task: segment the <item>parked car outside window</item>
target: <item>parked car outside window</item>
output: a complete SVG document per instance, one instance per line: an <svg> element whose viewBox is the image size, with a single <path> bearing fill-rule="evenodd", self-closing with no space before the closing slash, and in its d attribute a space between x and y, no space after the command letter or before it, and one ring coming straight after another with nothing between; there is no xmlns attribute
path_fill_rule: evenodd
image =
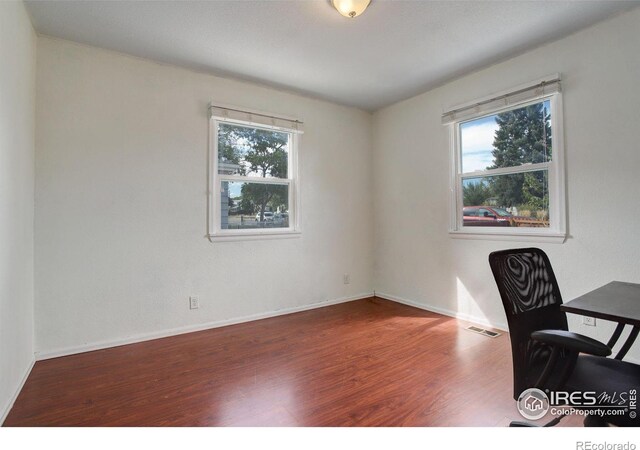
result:
<svg viewBox="0 0 640 450"><path fill-rule="evenodd" d="M468 206L463 208L463 226L505 226L511 226L513 215L501 208L486 206Z"/></svg>
<svg viewBox="0 0 640 450"><path fill-rule="evenodd" d="M255 217L256 222L262 222L260 221L267 222L272 222L274 217L274 213L269 211L265 211L263 216L263 220L261 220L261 216L260 212L257 213Z"/></svg>

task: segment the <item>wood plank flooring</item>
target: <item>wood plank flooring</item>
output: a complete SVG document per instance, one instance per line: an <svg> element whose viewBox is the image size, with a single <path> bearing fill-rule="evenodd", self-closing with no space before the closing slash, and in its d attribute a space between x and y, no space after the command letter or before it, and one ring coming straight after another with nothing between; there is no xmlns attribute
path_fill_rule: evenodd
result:
<svg viewBox="0 0 640 450"><path fill-rule="evenodd" d="M508 334L492 339L464 330L462 323L454 319L376 298L372 298L289 315L60 358L37 362L6 421L4 426L504 426L511 420L520 420L512 396L511 357ZM580 421L570 420L564 425L579 425Z"/></svg>

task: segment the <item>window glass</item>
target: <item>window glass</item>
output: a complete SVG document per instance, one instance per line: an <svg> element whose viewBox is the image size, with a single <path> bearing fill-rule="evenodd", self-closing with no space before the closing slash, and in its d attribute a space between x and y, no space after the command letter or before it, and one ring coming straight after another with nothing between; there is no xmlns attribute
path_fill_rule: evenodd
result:
<svg viewBox="0 0 640 450"><path fill-rule="evenodd" d="M290 137L289 133L258 128L225 123L218 123L218 173L222 175L236 175L269 178L288 178L288 158Z"/></svg>
<svg viewBox="0 0 640 450"><path fill-rule="evenodd" d="M460 142L462 173L464 173L547 162L551 162L552 154L551 109L549 99L541 102L496 114L468 121L460 124Z"/></svg>
<svg viewBox="0 0 640 450"><path fill-rule="evenodd" d="M218 168L211 173L208 222L209 230L208 236L212 241L219 240L259 239L263 236L269 237L299 234L298 217L298 203L297 154L300 130L297 121L289 121L292 128L286 128L280 123L272 129L262 123L246 122L237 117L227 118L234 109L218 113L225 118L212 114L210 124L213 144L210 148L210 160Z"/></svg>
<svg viewBox="0 0 640 450"><path fill-rule="evenodd" d="M463 215L466 216L477 216L478 214L478 210L477 208L465 207L463 209Z"/></svg>
<svg viewBox="0 0 640 450"><path fill-rule="evenodd" d="M466 238L475 238L503 236L506 240L516 240L520 234L538 238L542 241L557 242L566 240L566 217L562 123L562 94L560 90L560 75L555 75L535 83L471 102L443 114L443 124L450 126L451 137L450 144L453 173L451 180L451 221L450 231L453 237L459 234Z"/></svg>
<svg viewBox="0 0 640 450"><path fill-rule="evenodd" d="M221 181L221 194L220 211L220 229L247 229L270 228L289 228L289 185L275 184Z"/></svg>
<svg viewBox="0 0 640 450"><path fill-rule="evenodd" d="M531 227L549 227L549 187L548 170L539 170L530 172L469 178L463 179L462 184L464 226ZM478 220L472 220L470 212L478 210ZM470 206L484 206L480 208L470 208Z"/></svg>

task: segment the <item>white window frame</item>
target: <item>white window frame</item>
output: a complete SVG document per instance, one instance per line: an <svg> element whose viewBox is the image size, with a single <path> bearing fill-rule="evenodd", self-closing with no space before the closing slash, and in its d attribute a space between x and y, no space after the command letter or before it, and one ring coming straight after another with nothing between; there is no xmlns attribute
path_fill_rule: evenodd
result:
<svg viewBox="0 0 640 450"><path fill-rule="evenodd" d="M532 96L525 101L516 102L497 108L486 109L476 115L466 116L462 119L449 124L449 146L451 158L450 197L450 236L454 238L500 240L535 242L563 243L566 239L566 220L564 144L562 93L557 92ZM550 100L551 125L553 144L553 154L550 162L462 173L462 161L460 135L460 125L480 118L538 103ZM531 172L536 170L547 170L549 182L549 208L550 224L549 228L534 227L463 227L463 196L462 181L467 178L473 178ZM492 98L505 96L524 88L521 86L496 94ZM558 74L523 86L531 86L550 79L560 79ZM484 98L457 108L463 108L485 102Z"/></svg>
<svg viewBox="0 0 640 450"><path fill-rule="evenodd" d="M297 129L280 126L271 126L247 120L226 117L210 113L209 146L208 232L207 237L212 242L283 238L293 238L301 235L300 222L300 214L298 160L298 151L301 132ZM218 173L218 127L221 123L230 124L285 133L289 135L287 178L268 178L252 176L226 175ZM221 229L221 186L224 181L231 182L245 182L267 184L273 185L278 184L288 186L289 218L289 226L285 228ZM253 114L264 117L273 117L261 112L244 110L249 117ZM299 123L294 119L284 118Z"/></svg>

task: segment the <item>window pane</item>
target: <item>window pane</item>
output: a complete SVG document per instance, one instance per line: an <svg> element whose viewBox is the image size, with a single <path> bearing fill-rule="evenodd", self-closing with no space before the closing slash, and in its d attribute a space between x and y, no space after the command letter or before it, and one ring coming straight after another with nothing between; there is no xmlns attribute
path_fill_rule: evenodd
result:
<svg viewBox="0 0 640 450"><path fill-rule="evenodd" d="M552 153L552 137L550 107L550 101L546 100L539 103L484 117L460 124L460 136L462 173L517 166L529 163L539 163L551 161Z"/></svg>
<svg viewBox="0 0 640 450"><path fill-rule="evenodd" d="M463 209L462 213L464 226L503 227L549 227L549 193L548 174L547 170L488 177L467 178L462 181L463 197Z"/></svg>
<svg viewBox="0 0 640 450"><path fill-rule="evenodd" d="M281 178L288 178L288 170L289 133L223 123L219 123L218 130L218 174Z"/></svg>
<svg viewBox="0 0 640 450"><path fill-rule="evenodd" d="M230 182L222 181L221 186L221 229L285 228L289 228L289 207L288 203L289 185L283 185L243 182Z"/></svg>

